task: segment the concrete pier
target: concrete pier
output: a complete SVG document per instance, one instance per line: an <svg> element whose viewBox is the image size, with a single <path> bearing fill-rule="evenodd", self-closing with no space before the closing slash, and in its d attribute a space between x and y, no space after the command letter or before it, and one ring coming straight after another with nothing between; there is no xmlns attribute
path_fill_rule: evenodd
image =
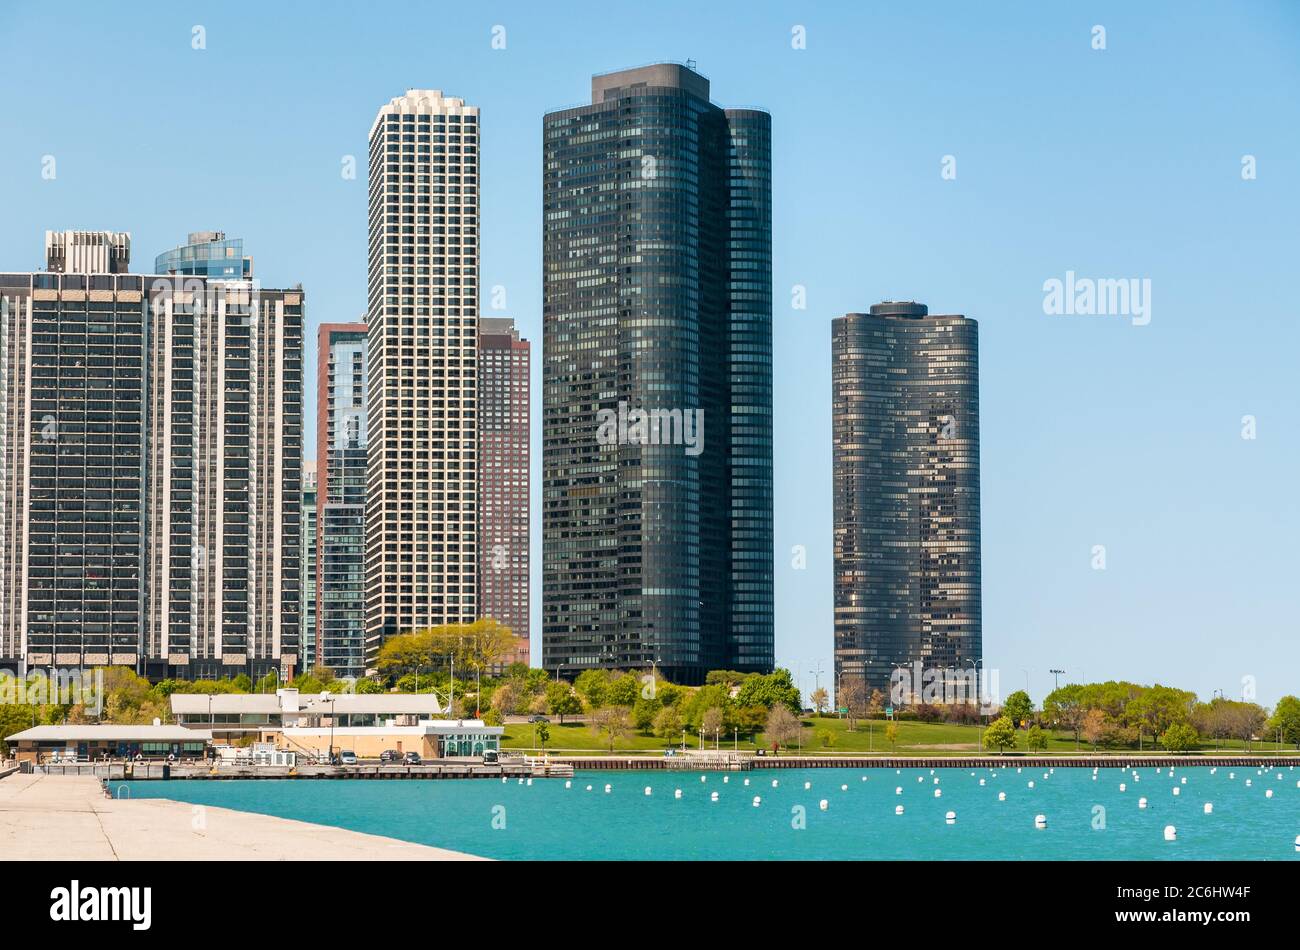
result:
<svg viewBox="0 0 1300 950"><path fill-rule="evenodd" d="M0 780L0 852L7 860L414 860L480 860L467 854L342 829L257 814L159 799L111 799L105 796L100 779L89 776L61 776L14 774Z"/></svg>

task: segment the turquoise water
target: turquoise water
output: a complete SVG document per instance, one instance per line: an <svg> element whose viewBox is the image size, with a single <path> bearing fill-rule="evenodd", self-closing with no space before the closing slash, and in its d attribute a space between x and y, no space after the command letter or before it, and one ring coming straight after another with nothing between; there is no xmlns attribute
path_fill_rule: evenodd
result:
<svg viewBox="0 0 1300 950"><path fill-rule="evenodd" d="M501 859L885 859L1245 859L1300 860L1294 841L1300 833L1300 772L1289 768L1189 768L1132 770L1072 768L1014 768L994 770L867 769L755 770L747 773L581 772L572 779L535 779L531 785L489 780L380 781L296 780L135 782L131 796L166 798L313 822ZM1166 824L1177 827L1176 841L1163 840ZM1045 830L1034 827L1039 813L1048 818ZM948 810L957 813L954 825L945 821Z"/></svg>

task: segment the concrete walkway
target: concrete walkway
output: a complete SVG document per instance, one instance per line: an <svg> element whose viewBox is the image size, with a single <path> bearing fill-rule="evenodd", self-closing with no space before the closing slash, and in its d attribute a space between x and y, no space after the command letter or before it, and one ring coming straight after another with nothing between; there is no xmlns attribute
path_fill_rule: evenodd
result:
<svg viewBox="0 0 1300 950"><path fill-rule="evenodd" d="M7 860L479 860L467 854L319 825L209 806L200 806L160 799L120 800L105 798L99 780L91 777L26 775L19 774L0 779L0 853Z"/></svg>

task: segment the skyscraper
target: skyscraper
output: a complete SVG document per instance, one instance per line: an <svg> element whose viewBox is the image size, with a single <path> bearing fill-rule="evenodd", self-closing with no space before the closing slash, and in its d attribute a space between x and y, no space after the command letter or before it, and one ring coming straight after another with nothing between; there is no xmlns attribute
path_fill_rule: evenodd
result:
<svg viewBox="0 0 1300 950"><path fill-rule="evenodd" d="M479 380L480 551L479 580L480 614L508 626L517 638L513 660L529 663L530 514L529 495L530 473L530 431L529 404L530 346L509 318L481 318L480 325Z"/></svg>
<svg viewBox="0 0 1300 950"><path fill-rule="evenodd" d="M176 276L147 278L151 296L148 350L147 539L149 591L145 616L145 654L150 661L149 674L191 679L247 674L255 680L275 670L286 678L301 669L302 387L304 296L301 290L264 290L254 282Z"/></svg>
<svg viewBox="0 0 1300 950"><path fill-rule="evenodd" d="M961 315L931 315L923 304L886 302L832 321L834 586L835 682L855 681L888 694L895 667L901 664L909 670L901 701L915 701L922 686L911 672L916 663L949 679L981 659L978 323Z"/></svg>
<svg viewBox="0 0 1300 950"><path fill-rule="evenodd" d="M411 90L380 108L369 134L368 400L369 456L366 501L366 642L368 662L388 636L430 625L473 621L477 615L477 391L479 228L479 109L435 90Z"/></svg>
<svg viewBox="0 0 1300 950"><path fill-rule="evenodd" d="M223 231L201 231L190 233L186 244L157 255L155 262L155 273L171 275L202 276L217 279L251 279L253 275L253 262L251 257L244 256L242 239L227 238Z"/></svg>
<svg viewBox="0 0 1300 950"><path fill-rule="evenodd" d="M318 592L319 588L318 565L319 528L318 521L318 475L315 461L304 459L302 474L301 526L300 534L302 555L300 561L302 574L301 597L300 650L303 670L309 671L319 666L317 637L318 615Z"/></svg>
<svg viewBox="0 0 1300 950"><path fill-rule="evenodd" d="M260 289L244 281L209 285L203 277L172 278L129 274L129 236L96 231L46 235L49 273L0 274L0 388L2 392L4 505L0 510L0 658L10 663L59 666L128 665L153 678L292 672L297 665L299 628L302 292Z"/></svg>
<svg viewBox="0 0 1300 950"><path fill-rule="evenodd" d="M683 65L662 64L593 77L591 105L549 113L544 120L543 666L570 676L590 667L658 667L674 680L699 683L710 668L770 671L773 661L770 116L755 110L724 110L709 102L709 80Z"/></svg>
<svg viewBox="0 0 1300 950"><path fill-rule="evenodd" d="M365 674L365 530L367 462L367 327L365 323L322 324L318 331L317 434L319 470L317 502L318 544L318 592L316 638L319 644L319 663L341 676L354 677Z"/></svg>

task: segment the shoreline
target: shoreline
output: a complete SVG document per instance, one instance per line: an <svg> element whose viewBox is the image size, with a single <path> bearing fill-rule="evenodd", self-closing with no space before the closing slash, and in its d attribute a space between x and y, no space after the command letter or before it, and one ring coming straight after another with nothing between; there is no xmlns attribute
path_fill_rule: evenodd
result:
<svg viewBox="0 0 1300 950"><path fill-rule="evenodd" d="M12 774L0 780L0 851L8 860L167 861L280 860L406 860L413 861L488 860L473 855L335 827L210 806L199 806L167 799L106 798L98 777Z"/></svg>

